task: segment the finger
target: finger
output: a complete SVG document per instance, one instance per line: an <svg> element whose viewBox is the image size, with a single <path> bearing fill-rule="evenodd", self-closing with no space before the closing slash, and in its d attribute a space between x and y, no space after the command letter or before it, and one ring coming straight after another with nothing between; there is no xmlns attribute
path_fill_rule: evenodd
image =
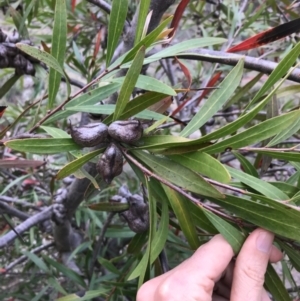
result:
<svg viewBox="0 0 300 301"><path fill-rule="evenodd" d="M272 246L270 257L270 261L271 263L275 263L281 260L282 260L283 256L283 253L278 249L274 246Z"/></svg>
<svg viewBox="0 0 300 301"><path fill-rule="evenodd" d="M194 254L194 255L172 270L165 274L159 277L149 281L142 286L139 293L137 301L144 300L154 300L158 301L165 300L211 300L212 293L215 283L220 279L223 272L226 268L231 260L234 254L232 249L228 242L220 235L217 235L207 243L201 246ZM148 297L146 299L142 299L143 295ZM187 299L187 291L189 295Z"/></svg>
<svg viewBox="0 0 300 301"><path fill-rule="evenodd" d="M271 299L265 289L263 289L263 293L262 296L261 301L271 301Z"/></svg>
<svg viewBox="0 0 300 301"><path fill-rule="evenodd" d="M272 245L274 238L274 234L262 229L258 229L253 231L246 240L237 258L233 279L231 295L230 300L235 301L245 300L252 301L262 300L264 289L263 290L264 277L272 250Z"/></svg>

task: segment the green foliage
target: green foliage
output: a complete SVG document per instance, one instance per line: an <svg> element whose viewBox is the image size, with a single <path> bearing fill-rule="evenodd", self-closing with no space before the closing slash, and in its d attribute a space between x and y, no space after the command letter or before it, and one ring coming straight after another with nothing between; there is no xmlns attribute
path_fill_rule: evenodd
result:
<svg viewBox="0 0 300 301"><path fill-rule="evenodd" d="M0 270L4 279L0 299L13 298L17 300L89 300L100 296L109 300L135 300L137 289L147 280L163 273L160 254L165 253L171 269L217 233L221 233L237 255L248 234L256 227L262 227L276 233L276 243L285 254L288 262L283 269L284 278L270 265L267 272L265 285L276 301L289 300L296 296L286 290L285 276L295 285L293 269L300 271L299 251L300 243L299 183L300 175L299 128L299 87L286 80L297 65L300 48L294 37L267 45L264 59L278 62L270 74L252 71L245 56L234 67L209 62L212 55L209 51L227 49L241 40L281 22L277 8L287 1L253 1L243 8L240 2L224 1L217 7L202 1L191 1L185 11L173 42L169 46L169 24L173 17L166 14L151 32L145 32L149 24L145 24L151 1L107 1L111 14L87 1L44 0L38 1L25 0L19 8L19 1L0 1L0 6L4 11L0 26L11 32L15 27L21 37L32 40L33 44L16 42L14 46L36 64L36 78L15 73L13 68L0 68L0 109L5 110L0 120L0 203L13 202L12 207L25 215L11 215L12 223L17 227L29 216L35 215L53 204L58 190L74 176L77 182L87 183L84 189L77 187L71 198L81 196L84 201L75 211L71 225L85 240L72 249L70 262L64 261L54 245L50 245L40 254L38 247L53 239L52 233L46 232L47 222L26 228L21 234L27 245L22 245L18 239L0 249ZM108 186L97 173L88 168L100 159L113 138L109 137L96 149L79 147L69 135L69 123L76 124L84 121L90 113L108 126L114 121L139 119L144 129L144 137L132 143L113 141L121 151L123 160L123 173ZM131 193L143 195L149 207L149 230L142 233L134 233L116 213L127 212L130 204L114 199L123 183L127 185ZM222 79L204 99L200 90L217 72L221 72ZM273 100L279 103L278 116L268 116L265 111ZM272 163L264 174L261 169L261 156L268 156ZM0 241L7 236L8 225L0 219ZM195 61L185 58L182 69L176 59L193 53ZM254 61L263 53L262 47L246 54L255 56ZM100 251L93 260L98 238L100 241ZM197 48L206 48L207 54L197 54ZM32 82L30 91L24 92L28 80ZM137 30L133 36L127 36L135 25ZM167 11L173 14L179 1ZM44 165L38 168L32 163L44 161ZM18 165L23 159L28 165ZM166 110L153 109L155 105ZM11 280L18 284L9 286ZM77 268L71 265L74 260Z"/></svg>

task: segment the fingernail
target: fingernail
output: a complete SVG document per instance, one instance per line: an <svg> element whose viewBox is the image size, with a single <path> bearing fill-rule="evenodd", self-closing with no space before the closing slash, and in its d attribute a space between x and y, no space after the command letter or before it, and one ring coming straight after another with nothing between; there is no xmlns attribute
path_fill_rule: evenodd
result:
<svg viewBox="0 0 300 301"><path fill-rule="evenodd" d="M256 242L256 246L258 250L265 253L269 253L271 249L274 238L274 234L265 231L261 231L258 236Z"/></svg>

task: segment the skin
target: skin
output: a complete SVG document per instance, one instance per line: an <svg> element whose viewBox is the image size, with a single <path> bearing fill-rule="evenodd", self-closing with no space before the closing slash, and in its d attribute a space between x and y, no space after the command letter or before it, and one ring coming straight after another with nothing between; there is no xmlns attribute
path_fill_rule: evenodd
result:
<svg viewBox="0 0 300 301"><path fill-rule="evenodd" d="M170 271L145 283L138 292L137 301L175 301L179 300L192 301L239 301L243 300L252 301L269 301L271 300L263 287L265 274L267 267L269 261L273 263L281 260L283 255L279 250L272 245L274 238L274 234L262 229L257 229L249 235L235 261L233 258L234 253L230 245L221 235L217 235L207 243L203 245L188 259Z"/></svg>

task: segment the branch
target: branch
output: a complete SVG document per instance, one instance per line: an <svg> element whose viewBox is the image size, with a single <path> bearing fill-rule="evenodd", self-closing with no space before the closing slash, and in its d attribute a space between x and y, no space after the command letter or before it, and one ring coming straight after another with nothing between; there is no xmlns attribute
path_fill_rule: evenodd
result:
<svg viewBox="0 0 300 301"><path fill-rule="evenodd" d="M2 273L2 274L7 272L17 265L27 260L28 258L28 256L27 255L23 255L14 261L4 268L5 272ZM49 242L36 248L31 250L30 252L36 254L40 252L53 246L54 246L54 242Z"/></svg>
<svg viewBox="0 0 300 301"><path fill-rule="evenodd" d="M7 213L8 215L17 217L21 220L27 220L30 216L28 214L24 213L21 211L7 204L0 201L0 208L2 212L3 213Z"/></svg>
<svg viewBox="0 0 300 301"><path fill-rule="evenodd" d="M204 208L226 219L234 222L237 223L234 217L232 217L222 212L211 207L211 206L204 203L194 197L187 192L182 189L174 184L157 175L153 172L148 169L136 160L133 156L129 155L126 149L123 149L122 152L125 158L130 161L138 167L142 172L150 177L154 178L163 184L167 186L184 196L197 206Z"/></svg>
<svg viewBox="0 0 300 301"><path fill-rule="evenodd" d="M215 63L219 63L234 66L237 64L240 59L244 59L244 67L251 70L257 71L262 73L269 74L279 65L276 63L261 59L248 56L242 55L233 54L224 52L205 49L197 49L197 50L189 53L176 55L176 57L186 59L204 61ZM298 83L300 83L300 68L296 68L287 78L288 79Z"/></svg>
<svg viewBox="0 0 300 301"><path fill-rule="evenodd" d="M27 202L21 199L20 200L18 199L6 196L0 196L0 202L11 203L17 204L24 207L32 208L34 210L40 211L41 209L41 208L37 206L32 204L32 203ZM29 218L29 214L25 219Z"/></svg>
<svg viewBox="0 0 300 301"><path fill-rule="evenodd" d="M110 14L112 8L110 4L109 4L103 0L87 0L87 2L88 2L95 5L107 13Z"/></svg>
<svg viewBox="0 0 300 301"><path fill-rule="evenodd" d="M52 212L52 205L41 212L34 215L30 217L16 227L15 226L15 231L19 234L23 233L32 227L46 220L50 219ZM8 233L1 237L0 238L0 248L2 248L14 240L14 239L18 237L14 231L9 231Z"/></svg>

